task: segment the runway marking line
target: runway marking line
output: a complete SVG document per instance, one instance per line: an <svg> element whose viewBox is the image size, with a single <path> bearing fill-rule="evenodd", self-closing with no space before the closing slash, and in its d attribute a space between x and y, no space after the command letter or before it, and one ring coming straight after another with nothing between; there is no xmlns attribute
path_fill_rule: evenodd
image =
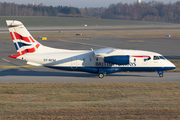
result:
<svg viewBox="0 0 180 120"><path fill-rule="evenodd" d="M1 59L5 61L7 62L11 62L10 61L4 58Z"/></svg>
<svg viewBox="0 0 180 120"><path fill-rule="evenodd" d="M145 42L142 40L129 40L129 42Z"/></svg>
<svg viewBox="0 0 180 120"><path fill-rule="evenodd" d="M37 66L28 65L16 66L12 66L4 65L0 65L1 68L14 68L27 67L39 67Z"/></svg>

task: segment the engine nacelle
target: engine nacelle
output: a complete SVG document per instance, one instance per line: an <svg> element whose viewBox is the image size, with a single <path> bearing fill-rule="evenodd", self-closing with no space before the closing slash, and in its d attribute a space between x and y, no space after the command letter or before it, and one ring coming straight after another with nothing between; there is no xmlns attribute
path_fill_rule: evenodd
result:
<svg viewBox="0 0 180 120"><path fill-rule="evenodd" d="M119 56L112 56L104 57L104 61L109 63L121 65L126 65L130 64L130 56L128 55L123 55Z"/></svg>

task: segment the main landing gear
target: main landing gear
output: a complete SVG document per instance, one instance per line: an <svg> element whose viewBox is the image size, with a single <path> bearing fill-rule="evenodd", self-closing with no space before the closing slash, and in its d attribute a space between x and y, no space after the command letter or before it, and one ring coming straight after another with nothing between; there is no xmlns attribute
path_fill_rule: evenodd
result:
<svg viewBox="0 0 180 120"><path fill-rule="evenodd" d="M97 76L100 78L104 78L105 74L103 73L101 73Z"/></svg>
<svg viewBox="0 0 180 120"><path fill-rule="evenodd" d="M162 79L163 75L163 71L158 71L159 77L161 77Z"/></svg>
<svg viewBox="0 0 180 120"><path fill-rule="evenodd" d="M98 75L99 78L104 78L104 77L106 74L107 73L104 68L99 68L98 71L99 74Z"/></svg>

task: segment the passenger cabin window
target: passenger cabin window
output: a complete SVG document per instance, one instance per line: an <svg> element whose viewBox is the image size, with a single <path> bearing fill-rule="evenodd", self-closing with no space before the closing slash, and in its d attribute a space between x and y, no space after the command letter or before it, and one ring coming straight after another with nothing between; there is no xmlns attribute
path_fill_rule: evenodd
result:
<svg viewBox="0 0 180 120"><path fill-rule="evenodd" d="M154 56L154 60L158 60L163 59L165 60L165 57L161 56Z"/></svg>

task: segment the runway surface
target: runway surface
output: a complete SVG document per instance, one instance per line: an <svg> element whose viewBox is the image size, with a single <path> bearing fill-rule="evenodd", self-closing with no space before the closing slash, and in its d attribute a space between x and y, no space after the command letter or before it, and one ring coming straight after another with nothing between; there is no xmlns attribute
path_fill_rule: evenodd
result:
<svg viewBox="0 0 180 120"><path fill-rule="evenodd" d="M9 71L4 71L0 73L0 82L10 82L14 83L15 82L22 83L26 83L41 82L39 83L46 82L89 82L180 82L180 73L165 73L163 78L160 78L157 73L153 72L153 73L142 72L144 73L136 72L124 72L112 74L110 74L106 76L102 79L98 78L99 77L95 74L86 73L82 72L76 72L58 71L50 71L52 72L44 71L20 71L16 69L13 69Z"/></svg>
<svg viewBox="0 0 180 120"><path fill-rule="evenodd" d="M51 69L49 68L28 66L24 61L17 60L7 57L11 54L16 54L16 51L12 41L0 41L0 53L1 57L0 62L0 82L180 82L180 73L165 73L163 78L159 78L158 74L154 72L123 72L107 75L104 79L99 79L96 74L93 74L81 72L74 72L58 70ZM105 47L110 47L122 49L134 49L151 51L160 53L169 59L180 59L180 38L150 38L140 39L118 38L111 36L105 37L99 36L101 37L92 37L88 40L60 40L42 41L38 41L46 46L64 49L69 49L73 50L78 49L84 50L97 49Z"/></svg>
<svg viewBox="0 0 180 120"><path fill-rule="evenodd" d="M105 26L107 27L92 28L94 27L90 28L92 27L84 28L81 27L77 28L61 28L57 29L59 28L52 29L48 28L44 29L33 29L28 31L33 32L45 32L49 31L51 32L66 31L105 31L109 30L107 31L112 30L146 30L161 29L171 30L176 29L180 29L179 27L133 27L135 28L131 27L115 27L109 26L111 27ZM8 30L0 29L0 33L6 33L10 32Z"/></svg>

